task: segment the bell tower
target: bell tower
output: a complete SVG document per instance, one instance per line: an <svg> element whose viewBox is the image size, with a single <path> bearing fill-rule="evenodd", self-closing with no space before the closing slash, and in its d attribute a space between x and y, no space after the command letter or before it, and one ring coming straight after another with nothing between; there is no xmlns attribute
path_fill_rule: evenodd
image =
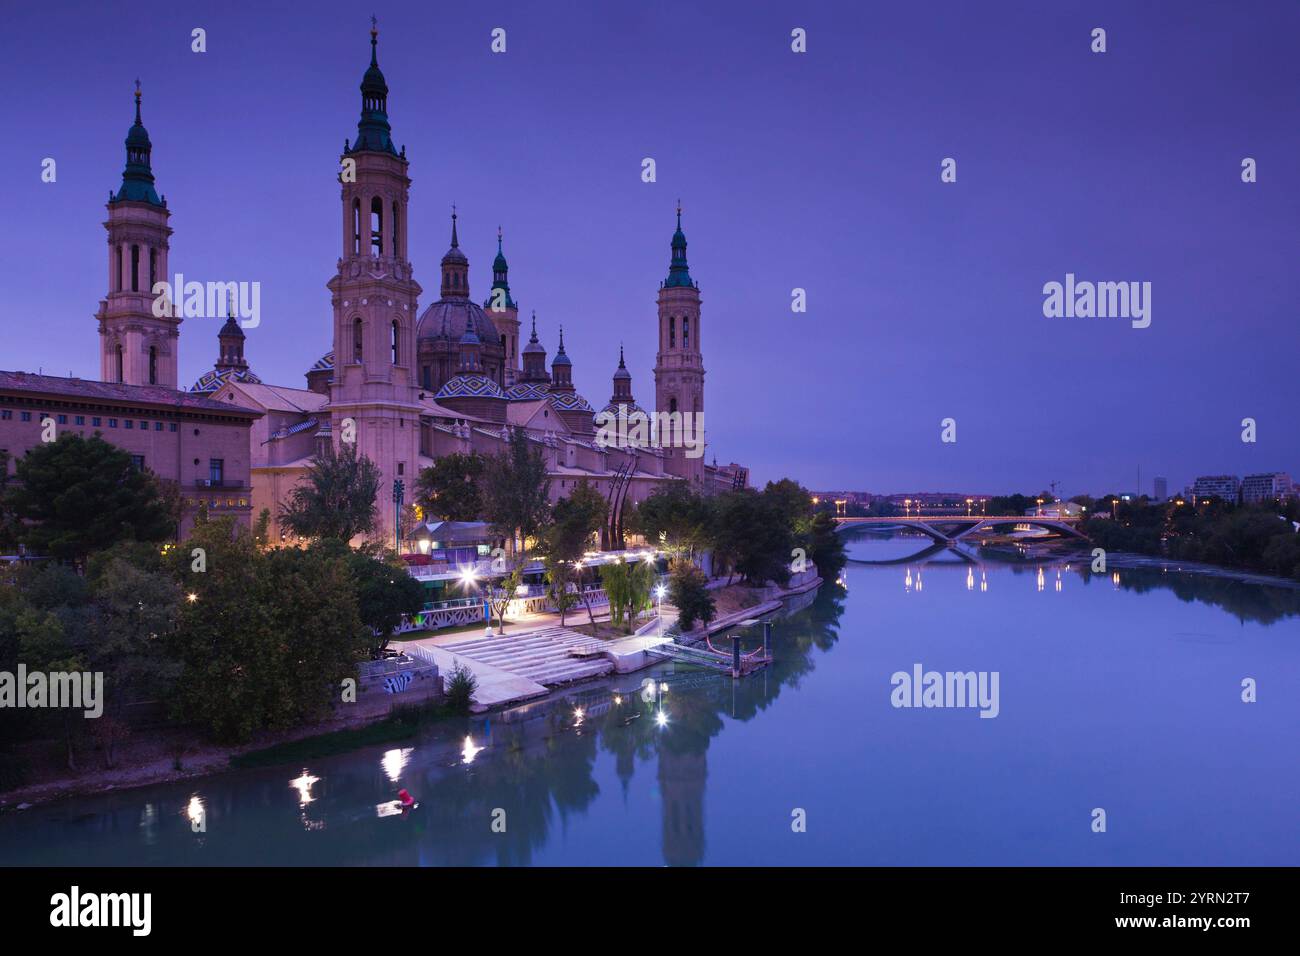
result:
<svg viewBox="0 0 1300 956"><path fill-rule="evenodd" d="M137 80L135 94L135 120L125 140L127 159L120 188L111 194L107 204L108 218L104 225L108 233L108 291L97 312L101 360L101 381L177 388L179 326L182 319L172 316L166 308L154 309L154 283L169 281L168 260L170 229L168 208L155 189L151 163L151 141L141 119L141 89ZM173 300L179 297L179 290L173 290Z"/></svg>
<svg viewBox="0 0 1300 956"><path fill-rule="evenodd" d="M702 418L704 407L704 371L701 352L700 291L690 276L687 261L687 242L681 227L681 207L679 202L677 209L677 228L671 240L672 255L668 277L661 285L658 295L659 346L654 371L656 412L691 414L694 420L688 427L693 435L697 429L703 430ZM658 440L665 445L665 471L698 483L704 480L704 456L688 457L680 442L670 445L666 435L661 434Z"/></svg>
<svg viewBox="0 0 1300 956"><path fill-rule="evenodd" d="M377 62L377 31L372 17L371 60L361 83L362 106L356 141L345 146L340 162L342 213L342 247L336 274L328 283L334 313L334 369L329 406L333 439L337 448L349 434L354 435L357 452L373 459L383 474L377 500L377 532L385 544L393 543L395 518L392 493L396 480L405 483L405 501L410 501L419 464L420 408L415 363L417 302L421 287L414 279L408 257L407 227L410 178L406 157L393 146L387 111L388 86Z"/></svg>

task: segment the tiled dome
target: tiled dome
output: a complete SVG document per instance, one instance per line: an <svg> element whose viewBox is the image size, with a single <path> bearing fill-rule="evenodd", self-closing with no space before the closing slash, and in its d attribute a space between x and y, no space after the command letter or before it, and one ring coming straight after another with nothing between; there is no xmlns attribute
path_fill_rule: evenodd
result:
<svg viewBox="0 0 1300 956"><path fill-rule="evenodd" d="M492 379L478 373L464 373L451 377L435 395L435 400L466 397L479 398L506 398L501 389Z"/></svg>

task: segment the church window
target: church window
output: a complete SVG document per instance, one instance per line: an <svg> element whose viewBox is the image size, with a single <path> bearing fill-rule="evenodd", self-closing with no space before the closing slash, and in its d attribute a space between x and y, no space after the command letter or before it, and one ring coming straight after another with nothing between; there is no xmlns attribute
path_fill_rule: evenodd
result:
<svg viewBox="0 0 1300 956"><path fill-rule="evenodd" d="M670 413L677 413L677 399L674 397L670 399L670 407L669 409Z"/></svg>
<svg viewBox="0 0 1300 956"><path fill-rule="evenodd" d="M391 361L394 366L400 364L399 359L399 327L398 322L394 320L391 324Z"/></svg>
<svg viewBox="0 0 1300 956"><path fill-rule="evenodd" d="M669 348L675 348L676 338L676 321L675 317L670 317L669 322Z"/></svg>
<svg viewBox="0 0 1300 956"><path fill-rule="evenodd" d="M118 383L124 382L124 366L123 349L120 344L115 347L115 378Z"/></svg>
<svg viewBox="0 0 1300 956"><path fill-rule="evenodd" d="M114 291L122 291L123 257L122 246L117 246L115 250L116 254L116 265L114 281Z"/></svg>
<svg viewBox="0 0 1300 956"><path fill-rule="evenodd" d="M151 346L149 350L149 384L154 385L158 384L157 379L157 348Z"/></svg>
<svg viewBox="0 0 1300 956"><path fill-rule="evenodd" d="M361 318L356 318L353 323L353 363L361 363L363 359L363 324Z"/></svg>
<svg viewBox="0 0 1300 956"><path fill-rule="evenodd" d="M138 284L140 259L139 252L139 245L131 245L131 291L135 292L139 291L139 282Z"/></svg>
<svg viewBox="0 0 1300 956"><path fill-rule="evenodd" d="M372 255L378 257L383 255L383 240L382 236L383 230L383 207L382 200L378 197L373 197L371 207L371 243Z"/></svg>
<svg viewBox="0 0 1300 956"><path fill-rule="evenodd" d="M157 250L151 247L149 250L149 291L152 293L157 280Z"/></svg>
<svg viewBox="0 0 1300 956"><path fill-rule="evenodd" d="M392 252L395 257L401 255L399 243L400 232L399 231L399 223L398 204L394 201L392 208L391 228L392 232Z"/></svg>
<svg viewBox="0 0 1300 956"><path fill-rule="evenodd" d="M421 372L422 376L422 384L424 389L428 390L432 390L431 367L428 365L424 365Z"/></svg>
<svg viewBox="0 0 1300 956"><path fill-rule="evenodd" d="M690 345L690 336L689 317L683 317L682 324L682 343L684 349L689 349Z"/></svg>
<svg viewBox="0 0 1300 956"><path fill-rule="evenodd" d="M354 199L353 206L353 219L352 228L353 234L352 251L354 255L359 255L360 251L361 228L360 215L360 204L359 199Z"/></svg>

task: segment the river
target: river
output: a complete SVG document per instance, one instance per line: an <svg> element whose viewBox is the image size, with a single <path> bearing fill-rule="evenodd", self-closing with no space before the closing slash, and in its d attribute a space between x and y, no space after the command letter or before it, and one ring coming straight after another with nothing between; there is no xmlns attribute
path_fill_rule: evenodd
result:
<svg viewBox="0 0 1300 956"><path fill-rule="evenodd" d="M236 771L192 781L76 798L0 814L0 864L74 865L464 865L861 864L1300 865L1300 591L1169 569L1132 567L1093 576L1081 558L1007 559L972 550L973 565L946 551L910 561L925 539L854 533L842 585L827 585L774 626L772 666L736 682L723 673L671 665L570 691L515 711L438 725L417 739L285 767ZM982 717L979 707L896 707L892 676L920 669L997 675L996 717ZM394 813L389 803L403 786L421 802L413 813ZM1246 678L1256 681L1257 702L1241 700Z"/></svg>

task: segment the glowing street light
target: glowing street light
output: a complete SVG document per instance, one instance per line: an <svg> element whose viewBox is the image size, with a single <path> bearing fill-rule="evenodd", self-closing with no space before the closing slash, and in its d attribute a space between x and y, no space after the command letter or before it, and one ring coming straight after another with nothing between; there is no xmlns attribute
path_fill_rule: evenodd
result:
<svg viewBox="0 0 1300 956"><path fill-rule="evenodd" d="M661 584L656 587L655 592L658 599L658 637L663 638L662 608L662 600L666 592L665 586Z"/></svg>
<svg viewBox="0 0 1300 956"><path fill-rule="evenodd" d="M190 592L186 595L188 602L193 603L197 602L198 596L196 592Z"/></svg>

